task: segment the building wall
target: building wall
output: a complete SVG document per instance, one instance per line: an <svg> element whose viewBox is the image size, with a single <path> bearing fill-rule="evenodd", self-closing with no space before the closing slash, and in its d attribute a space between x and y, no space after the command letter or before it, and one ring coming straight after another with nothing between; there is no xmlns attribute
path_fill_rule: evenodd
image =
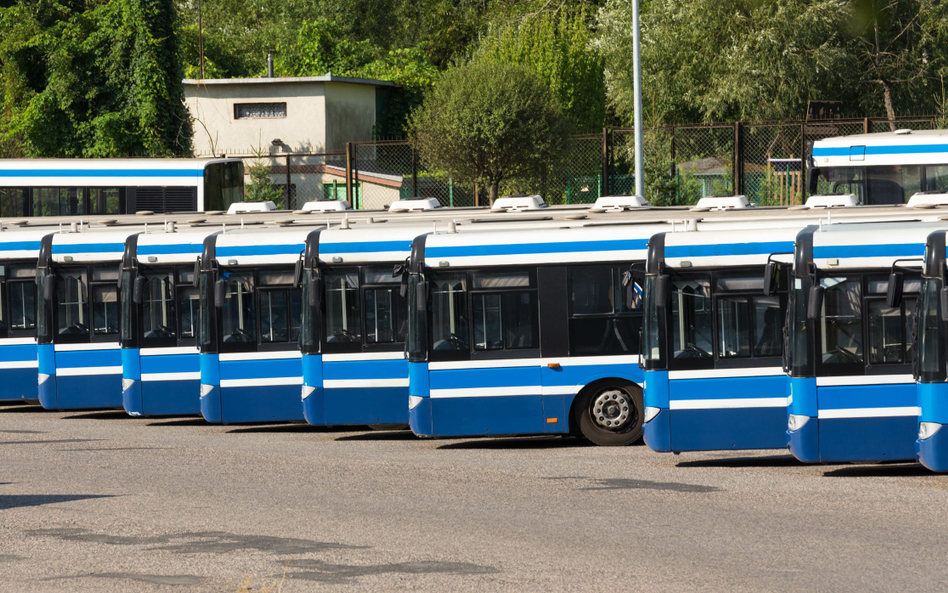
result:
<svg viewBox="0 0 948 593"><path fill-rule="evenodd" d="M376 88L370 85L327 82L325 86L326 115L325 122L325 145L328 151L344 151L346 142L365 140L370 140L376 120Z"/></svg>
<svg viewBox="0 0 948 593"><path fill-rule="evenodd" d="M326 84L322 82L283 82L216 85L185 84L186 102L195 120L194 131L194 154L252 154L259 146L265 152L279 152L278 148L271 145L273 139L282 139L290 152L323 152L326 145ZM287 118L251 119L235 119L235 103L287 102ZM374 93L374 87L367 87ZM374 111L371 119L374 124Z"/></svg>

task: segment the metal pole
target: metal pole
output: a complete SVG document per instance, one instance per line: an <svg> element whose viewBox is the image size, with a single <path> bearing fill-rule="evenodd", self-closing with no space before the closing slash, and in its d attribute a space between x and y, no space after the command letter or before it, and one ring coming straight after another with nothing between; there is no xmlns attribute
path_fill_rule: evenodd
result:
<svg viewBox="0 0 948 593"><path fill-rule="evenodd" d="M200 78L204 80L204 63L203 40L202 5L201 0L198 0L199 41L199 62Z"/></svg>
<svg viewBox="0 0 948 593"><path fill-rule="evenodd" d="M412 144L411 149L412 180L412 197L416 199L419 195L418 190L418 177L417 158L417 154Z"/></svg>
<svg viewBox="0 0 948 593"><path fill-rule="evenodd" d="M346 168L345 173L346 195L346 199L353 208L355 208L352 191L352 142L346 142Z"/></svg>
<svg viewBox="0 0 948 593"><path fill-rule="evenodd" d="M644 166L641 86L640 49L639 0L632 0L633 22L633 50L634 104L634 124L635 146L634 158L635 180L635 194L644 197Z"/></svg>
<svg viewBox="0 0 948 593"><path fill-rule="evenodd" d="M288 153L286 156L286 185L285 200L284 209L292 210L291 201L290 185L291 183L290 156Z"/></svg>

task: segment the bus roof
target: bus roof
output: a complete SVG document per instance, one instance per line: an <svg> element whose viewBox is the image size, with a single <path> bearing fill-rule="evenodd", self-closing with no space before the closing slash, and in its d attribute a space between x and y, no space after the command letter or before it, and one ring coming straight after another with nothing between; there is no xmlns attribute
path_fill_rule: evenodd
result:
<svg viewBox="0 0 948 593"><path fill-rule="evenodd" d="M46 233L52 235L51 251L51 258L54 263L91 263L120 262L124 253L125 242L129 235L144 232L144 226L138 227L106 228L102 229L88 229L81 232L74 232L68 231L52 233Z"/></svg>
<svg viewBox="0 0 948 593"><path fill-rule="evenodd" d="M897 259L909 260L899 264L908 267L920 267L927 238L932 232L948 228L948 222L908 223L893 222L860 225L838 224L812 228L805 231L812 234L813 262L818 269L835 270L839 269L880 268L889 269Z"/></svg>
<svg viewBox="0 0 948 593"><path fill-rule="evenodd" d="M930 164L948 164L948 130L900 130L895 132L889 132L835 137L815 141L812 150L813 165L817 167L891 165Z"/></svg>
<svg viewBox="0 0 948 593"><path fill-rule="evenodd" d="M801 222L797 220L796 224L773 228L753 228L718 230L706 230L686 232L671 232L664 235L664 252L662 260L668 268L692 268L703 269L715 267L729 267L747 265L765 265L772 254L789 254L783 259L788 261L794 249L794 240L799 231L812 221Z"/></svg>

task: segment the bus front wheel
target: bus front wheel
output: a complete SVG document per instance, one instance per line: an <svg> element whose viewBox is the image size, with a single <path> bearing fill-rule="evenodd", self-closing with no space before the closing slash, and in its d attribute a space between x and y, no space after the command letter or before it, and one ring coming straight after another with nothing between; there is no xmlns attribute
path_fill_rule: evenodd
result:
<svg viewBox="0 0 948 593"><path fill-rule="evenodd" d="M641 439L643 420L643 397L641 388L631 382L619 380L606 380L591 384L580 392L573 406L574 424L585 438L599 446L622 446L631 444Z"/></svg>

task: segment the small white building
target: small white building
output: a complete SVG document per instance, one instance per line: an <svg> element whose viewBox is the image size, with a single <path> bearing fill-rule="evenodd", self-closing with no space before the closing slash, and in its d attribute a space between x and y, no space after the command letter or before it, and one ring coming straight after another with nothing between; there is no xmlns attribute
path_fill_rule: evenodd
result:
<svg viewBox="0 0 948 593"><path fill-rule="evenodd" d="M337 153L322 157L292 157L289 165L291 208L313 199L344 197L346 143L372 139L380 102L379 92L388 92L396 85L387 81L342 77L328 74L323 76L224 79L184 80L185 100L194 120L194 152L196 156L215 155L242 156L247 171L255 159L251 156L259 152L269 155L272 182L284 188L287 183L286 154L314 154ZM386 195L385 203L398 198L398 192L389 190ZM362 179L360 184L371 183L371 179Z"/></svg>

